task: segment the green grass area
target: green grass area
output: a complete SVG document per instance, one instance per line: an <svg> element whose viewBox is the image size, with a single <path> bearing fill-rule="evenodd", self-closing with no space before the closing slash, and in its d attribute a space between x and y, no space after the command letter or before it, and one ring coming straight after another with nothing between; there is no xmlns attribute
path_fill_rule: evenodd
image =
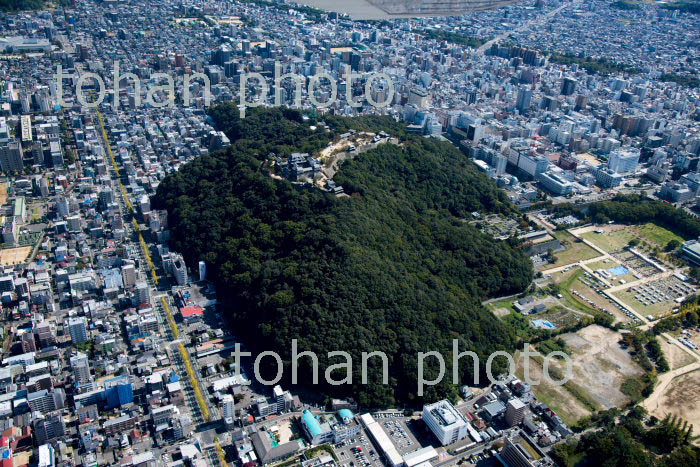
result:
<svg viewBox="0 0 700 467"><path fill-rule="evenodd" d="M598 247L608 252L612 252L621 250L625 248L631 240L636 239L651 246L656 246L663 249L672 240L676 240L683 243L684 239L678 235L662 227L652 223L647 223L604 233L588 232L582 234L581 236Z"/></svg>
<svg viewBox="0 0 700 467"><path fill-rule="evenodd" d="M516 311L513 306L515 298L511 297L509 298L500 300L489 303L487 306L493 310L501 308L504 308L514 312Z"/></svg>
<svg viewBox="0 0 700 467"><path fill-rule="evenodd" d="M572 379L563 384L563 388L570 394L580 403L590 411L595 412L601 409L600 405L596 402L584 388L577 384ZM550 377L554 380L560 381L564 379L564 374L559 367L550 364L549 371ZM533 358L539 362L542 367L544 358L538 356Z"/></svg>
<svg viewBox="0 0 700 467"><path fill-rule="evenodd" d="M682 243L686 240L684 238L662 227L652 223L647 223L639 226L635 226L634 230L651 242L662 248L664 248L672 239Z"/></svg>
<svg viewBox="0 0 700 467"><path fill-rule="evenodd" d="M599 311L592 308L580 300L570 292L574 289L573 285L580 281L577 280L585 273L582 269L578 268L558 284L560 292L564 298L560 300L573 309L592 315L600 313Z"/></svg>
<svg viewBox="0 0 700 467"><path fill-rule="evenodd" d="M592 231L583 233L581 236L595 245L608 253L621 250L625 248L631 240L637 238L629 229L622 229L611 232L597 233Z"/></svg>
<svg viewBox="0 0 700 467"><path fill-rule="evenodd" d="M43 212L41 206L35 205L30 205L29 208L32 223L40 223L43 215Z"/></svg>
<svg viewBox="0 0 700 467"><path fill-rule="evenodd" d="M578 242L576 238L568 232L564 231L558 231L553 233L554 237L558 239L567 249L553 254L558 258L556 262L552 264L545 264L539 269L549 269L564 266L575 263L579 261L590 259L600 256L599 252L582 242Z"/></svg>

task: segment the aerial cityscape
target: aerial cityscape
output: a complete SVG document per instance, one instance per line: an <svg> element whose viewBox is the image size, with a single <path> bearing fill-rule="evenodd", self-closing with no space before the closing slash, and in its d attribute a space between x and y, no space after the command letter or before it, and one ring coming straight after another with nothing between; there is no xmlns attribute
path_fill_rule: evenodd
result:
<svg viewBox="0 0 700 467"><path fill-rule="evenodd" d="M0 466L245 467L700 466L700 36L700 3L696 0L365 0L350 2L323 0L0 0Z"/></svg>

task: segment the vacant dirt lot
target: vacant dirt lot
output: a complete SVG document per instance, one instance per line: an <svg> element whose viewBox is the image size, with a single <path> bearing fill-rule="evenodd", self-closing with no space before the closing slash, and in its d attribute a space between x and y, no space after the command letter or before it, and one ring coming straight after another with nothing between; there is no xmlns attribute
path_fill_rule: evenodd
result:
<svg viewBox="0 0 700 467"><path fill-rule="evenodd" d="M674 343L669 344L667 340L662 337L657 337L664 355L671 369L674 370L690 364L694 361L691 355L679 347L682 344Z"/></svg>
<svg viewBox="0 0 700 467"><path fill-rule="evenodd" d="M700 371L695 371L679 376L672 381L667 390L658 400L658 405L654 407L650 407L650 413L659 418L663 418L668 414L676 415L696 426L700 425L700 396Z"/></svg>
<svg viewBox="0 0 700 467"><path fill-rule="evenodd" d="M575 333L564 334L560 337L565 340L572 363L574 377L572 381L562 386L555 385L544 378L542 368L535 358L530 360L530 376L532 380L540 380L540 384L531 386L538 399L546 403L569 425L597 410L624 406L630 399L619 390L624 379L630 376L641 375L642 371L625 350L619 347L620 334L594 324ZM523 359L520 355L517 360L517 376L524 378ZM556 360L551 360L550 364L564 376L564 367Z"/></svg>
<svg viewBox="0 0 700 467"><path fill-rule="evenodd" d="M641 375L642 371L626 351L619 346L620 334L597 325L593 325L571 334L565 334L561 336L565 341L572 357L574 372L574 382L586 391L590 397L594 400L603 408L620 407L628 402L629 398L620 391L620 387L624 379L630 376Z"/></svg>
<svg viewBox="0 0 700 467"><path fill-rule="evenodd" d="M546 403L570 426L580 419L592 414L591 411L583 404L576 399L565 387L547 383L543 375L542 366L534 359L530 359L530 379L534 381L540 380L541 384L532 386L533 391L539 400ZM523 369L523 358L518 358L517 363L516 375L521 378L524 378Z"/></svg>
<svg viewBox="0 0 700 467"><path fill-rule="evenodd" d="M0 250L0 265L4 266L18 264L23 263L31 253L33 247L18 247L20 248L15 248Z"/></svg>

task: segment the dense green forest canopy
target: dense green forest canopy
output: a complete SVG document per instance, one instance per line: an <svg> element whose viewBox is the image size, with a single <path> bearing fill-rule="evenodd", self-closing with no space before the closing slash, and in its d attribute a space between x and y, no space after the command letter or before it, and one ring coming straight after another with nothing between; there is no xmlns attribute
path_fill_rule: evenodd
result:
<svg viewBox="0 0 700 467"><path fill-rule="evenodd" d="M578 206L568 203L558 205L551 208L552 212L563 214L574 214L582 218L598 223L606 223L610 221L627 224L635 224L652 222L662 226L686 239L696 238L700 236L700 220L685 211L665 202L656 200L640 195L620 195L615 196L612 200L593 203L589 205Z"/></svg>
<svg viewBox="0 0 700 467"><path fill-rule="evenodd" d="M614 467L680 467L700 465L700 448L691 444L693 437L693 427L680 418L669 416L661 420L649 416L642 407L636 406L625 413L616 408L593 415L590 420L593 430L583 433L579 438L573 437L555 446L550 453L559 465L569 467L607 466Z"/></svg>
<svg viewBox="0 0 700 467"><path fill-rule="evenodd" d="M323 117L329 132L315 119L305 121L300 112L286 109L254 109L241 121L234 106L223 106L211 111L216 123L227 132L233 144L224 151L199 157L162 182L153 201L156 208L168 210L174 250L183 252L189 265L205 259L221 293L235 333L255 351L275 350L288 362L292 339L299 339L299 349L319 353L322 370L330 364L345 362L343 358L325 358L328 351L347 351L353 356L353 385L320 387L326 395L356 397L363 406L385 406L397 403L421 404L416 392L417 351L439 350L450 360L452 339L460 339L460 350L472 349L482 356L481 375L486 356L496 350L512 350L517 343L513 332L480 305L483 298L519 292L531 284L532 264L518 246L490 238L462 220L473 211L511 213L513 209L506 197L452 144L402 134L402 127L391 119L378 117L353 118ZM402 145L382 144L344 164L335 178L351 196L339 199L320 190L269 177L269 153L285 155L294 150L318 151L335 136L351 128L381 130L402 135ZM362 352L384 351L389 357L389 385L382 385L379 358L370 360L368 385L361 384L359 373ZM452 393L450 376L425 394L426 400ZM460 366L462 381L471 382L472 370L466 357ZM308 376L308 359L304 359L300 371ZM431 366L425 377L438 371Z"/></svg>
<svg viewBox="0 0 700 467"><path fill-rule="evenodd" d="M43 7L45 3L44 0L0 0L0 11L10 12L13 11L18 11L39 9Z"/></svg>

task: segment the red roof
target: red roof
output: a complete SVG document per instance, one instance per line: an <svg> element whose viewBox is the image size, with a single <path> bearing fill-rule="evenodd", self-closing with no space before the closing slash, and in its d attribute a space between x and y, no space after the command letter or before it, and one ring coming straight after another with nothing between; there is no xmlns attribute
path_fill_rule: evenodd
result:
<svg viewBox="0 0 700 467"><path fill-rule="evenodd" d="M10 457L10 459L3 459L2 463L2 467L13 467L13 461Z"/></svg>
<svg viewBox="0 0 700 467"><path fill-rule="evenodd" d="M203 316L204 314L204 309L198 306L187 306L189 307L185 307L181 308L181 313L183 317Z"/></svg>

